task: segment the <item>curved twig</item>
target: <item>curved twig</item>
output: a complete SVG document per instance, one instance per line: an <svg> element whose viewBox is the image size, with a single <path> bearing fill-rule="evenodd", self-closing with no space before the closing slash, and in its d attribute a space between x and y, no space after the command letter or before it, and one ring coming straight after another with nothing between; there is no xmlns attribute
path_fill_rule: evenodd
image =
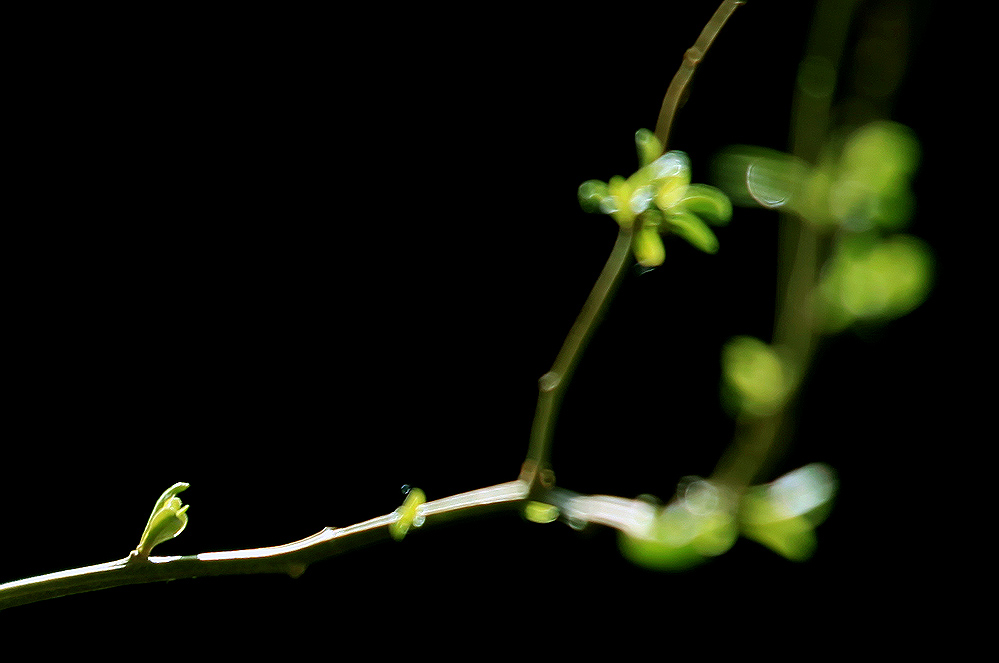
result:
<svg viewBox="0 0 999 663"><path fill-rule="evenodd" d="M669 137L675 117L690 81L698 65L725 24L739 6L745 4L744 0L726 0L718 8L703 29L694 45L684 53L682 64L670 83L662 104L654 133L666 150L668 145Z"/></svg>

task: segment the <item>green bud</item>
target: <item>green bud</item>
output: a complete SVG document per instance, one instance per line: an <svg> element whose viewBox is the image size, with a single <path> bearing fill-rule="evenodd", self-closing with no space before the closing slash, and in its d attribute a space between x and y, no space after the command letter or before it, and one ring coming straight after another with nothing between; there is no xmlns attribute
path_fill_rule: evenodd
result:
<svg viewBox="0 0 999 663"><path fill-rule="evenodd" d="M176 495L189 487L188 483L178 482L165 491L156 502L136 550L137 554L141 557L147 557L155 546L179 535L186 527L188 520L186 512L189 505L183 505L180 499Z"/></svg>
<svg viewBox="0 0 999 663"><path fill-rule="evenodd" d="M637 131L635 135L636 145L639 159L640 167L644 167L656 160L663 154L663 147L660 141L650 130L644 128Z"/></svg>
<svg viewBox="0 0 999 663"><path fill-rule="evenodd" d="M537 523L548 523L553 522L558 519L560 512L558 508L552 505L532 500L527 502L524 508L524 515L527 520Z"/></svg>
<svg viewBox="0 0 999 663"><path fill-rule="evenodd" d="M603 201L609 195L607 183L597 180L589 180L581 185L578 190L578 196L581 207L587 212L595 213L604 212L601 208Z"/></svg>
<svg viewBox="0 0 999 663"><path fill-rule="evenodd" d="M656 226L651 224L643 224L633 236L633 251L639 264L645 267L655 267L661 265L665 258L665 248Z"/></svg>
<svg viewBox="0 0 999 663"><path fill-rule="evenodd" d="M418 488L412 488L408 492L403 504L395 512L396 518L389 526L390 534L394 540L401 541L406 535L411 527L419 527L423 522L423 518L418 512L418 507L427 501L424 492Z"/></svg>
<svg viewBox="0 0 999 663"><path fill-rule="evenodd" d="M732 215L732 205L728 197L720 189L702 184L690 184L687 188L685 195L680 201L680 205L686 210L703 218L710 223L717 225L723 225L728 223Z"/></svg>

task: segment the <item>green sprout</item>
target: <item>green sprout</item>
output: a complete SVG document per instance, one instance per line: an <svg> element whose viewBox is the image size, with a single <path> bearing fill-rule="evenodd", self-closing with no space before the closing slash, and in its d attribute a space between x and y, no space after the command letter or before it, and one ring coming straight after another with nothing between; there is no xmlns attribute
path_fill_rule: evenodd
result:
<svg viewBox="0 0 999 663"><path fill-rule="evenodd" d="M560 515L560 511L556 506L536 501L528 501L524 507L524 515L527 520L532 522L544 524L556 521Z"/></svg>
<svg viewBox="0 0 999 663"><path fill-rule="evenodd" d="M406 536L411 526L419 527L423 522L423 518L418 512L418 507L427 501L424 492L418 488L410 488L402 505L394 511L396 518L389 526L390 535L395 541L400 541Z"/></svg>
<svg viewBox="0 0 999 663"><path fill-rule="evenodd" d="M718 239L702 217L712 224L722 225L730 221L732 210L731 203L722 191L710 186L691 183L689 158L681 151L671 151L663 154L661 142L648 130L640 129L635 136L641 168L626 179L617 175L606 182L591 179L579 187L579 200L585 211L607 213L624 229L633 231L632 249L639 264L648 267L660 266L665 258L665 249L660 235L667 233L677 234L699 249L708 253L718 252Z"/></svg>
<svg viewBox="0 0 999 663"><path fill-rule="evenodd" d="M140 558L147 558L154 547L161 543L177 536L185 529L188 522L187 510L190 505L182 505L181 499L175 496L189 487L188 483L178 482L166 490L157 501L152 511L135 552Z"/></svg>

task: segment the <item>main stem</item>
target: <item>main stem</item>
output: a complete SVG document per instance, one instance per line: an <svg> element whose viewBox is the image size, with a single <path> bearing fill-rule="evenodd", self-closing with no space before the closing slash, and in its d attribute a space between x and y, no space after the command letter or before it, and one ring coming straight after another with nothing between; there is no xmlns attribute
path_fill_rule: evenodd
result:
<svg viewBox="0 0 999 663"><path fill-rule="evenodd" d="M133 554L120 560L33 577L0 585L0 610L58 597L121 586L197 577L246 574L276 573L297 577L311 564L359 547L390 538L390 527L400 516L394 512L341 528L326 528L313 535L296 542L264 548L203 553L195 555L139 557ZM612 527L636 536L645 528L654 507L644 500L601 495L583 495L563 489L552 489L537 497L556 508L564 517L579 525L590 523ZM528 484L520 479L427 502L418 507L419 524L414 523L413 528L423 528L445 522L476 517L490 511L520 508L528 495Z"/></svg>

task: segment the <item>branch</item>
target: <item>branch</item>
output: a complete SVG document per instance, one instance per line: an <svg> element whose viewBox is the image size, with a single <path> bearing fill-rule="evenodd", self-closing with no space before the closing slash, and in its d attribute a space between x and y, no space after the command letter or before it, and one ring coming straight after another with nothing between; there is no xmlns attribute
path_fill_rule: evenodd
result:
<svg viewBox="0 0 999 663"><path fill-rule="evenodd" d="M554 423L562 398L585 346L600 321L610 299L620 283L631 256L632 230L622 228L606 263L574 324L565 340L552 368L539 379L539 394L527 457L524 463L520 478L533 486L551 487L553 480L547 465ZM682 63L669 86L660 111L655 133L665 150L667 141L680 100L697 66L726 22L743 0L724 0L703 29L694 46L687 50Z"/></svg>
<svg viewBox="0 0 999 663"><path fill-rule="evenodd" d="M645 535L656 508L645 501L602 495L585 496L553 486L552 475L546 466L554 421L562 397L580 357L622 279L631 258L632 230L622 228L606 263L549 372L539 379L539 398L526 461L518 480L419 504L411 512L403 509L343 528L327 528L299 541L273 547L204 553L186 556L148 556L148 550L134 551L124 559L0 584L0 610L47 599L120 586L203 576L267 573L283 573L297 578L312 563L379 540L403 537L410 526L417 528L443 521L473 517L487 510L522 508L531 501L555 508L554 514L576 527L591 523L613 527L631 535ZM743 1L725 0L708 22L694 46L686 52L683 63L669 86L655 131L664 147L682 95L695 69L726 21ZM184 529L180 526L167 534L172 537ZM402 519L409 519L402 528L397 526Z"/></svg>
<svg viewBox="0 0 999 663"><path fill-rule="evenodd" d="M292 543L264 548L203 553L185 556L151 556L143 558L134 553L120 560L47 574L0 585L0 610L58 597L121 586L207 576L278 573L298 578L311 564L365 545L390 538L390 528L402 515L397 511L349 526L340 528L327 527L313 535ZM629 533L639 532L651 519L654 507L646 502L610 496L584 496L562 489L552 489L533 496L535 501L556 507L561 517L576 527L590 523L613 527ZM427 502L416 508L417 521L412 526L419 528L444 522L475 517L489 511L522 508L528 496L528 484L520 479Z"/></svg>
<svg viewBox="0 0 999 663"><path fill-rule="evenodd" d="M613 294L621 282L626 266L631 263L631 250L632 232L622 228L619 232L613 249L585 303L563 344L551 369L539 379L539 396L530 439L528 454L520 478L533 485L539 476L542 484L549 483L544 474L550 449L555 417L566 388L587 341L595 330Z"/></svg>
<svg viewBox="0 0 999 663"><path fill-rule="evenodd" d="M748 486L762 473L778 442L790 438L794 424L791 414L803 381L811 365L819 336L814 324L813 295L818 278L821 248L820 239L814 227L795 214L785 211L781 213L779 229L778 281L772 342L786 353L786 358L797 371L794 388L778 412L763 418L740 418L734 441L717 465L712 478L737 489ZM818 4L809 41L802 64L821 62L829 69L829 81L835 80L857 0L825 0ZM822 94L806 91L799 75L794 97L790 141L792 153L808 163L814 163L821 147L828 135L833 97L832 85Z"/></svg>

